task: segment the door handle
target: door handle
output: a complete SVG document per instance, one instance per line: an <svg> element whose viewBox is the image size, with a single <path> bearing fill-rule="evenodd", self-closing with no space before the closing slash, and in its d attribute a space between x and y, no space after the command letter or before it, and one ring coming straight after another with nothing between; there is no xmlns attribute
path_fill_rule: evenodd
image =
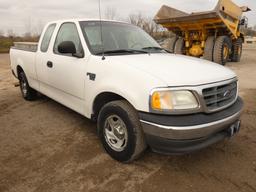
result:
<svg viewBox="0 0 256 192"><path fill-rule="evenodd" d="M52 68L53 67L53 63L50 61L47 62L47 67Z"/></svg>
<svg viewBox="0 0 256 192"><path fill-rule="evenodd" d="M96 76L97 75L93 73L89 73L88 71L87 76L89 76L89 79L93 81L95 81Z"/></svg>

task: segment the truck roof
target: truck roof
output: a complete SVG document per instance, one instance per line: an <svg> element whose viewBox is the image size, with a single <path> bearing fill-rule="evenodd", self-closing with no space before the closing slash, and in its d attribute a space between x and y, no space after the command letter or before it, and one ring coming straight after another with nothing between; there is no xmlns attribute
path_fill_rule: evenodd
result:
<svg viewBox="0 0 256 192"><path fill-rule="evenodd" d="M98 18L73 18L69 19L65 19L52 21L48 22L48 24L55 23L71 22L75 22L86 21L99 21L101 20ZM121 21L115 20L103 19L100 21L106 22L113 22L124 23L128 24L128 22Z"/></svg>

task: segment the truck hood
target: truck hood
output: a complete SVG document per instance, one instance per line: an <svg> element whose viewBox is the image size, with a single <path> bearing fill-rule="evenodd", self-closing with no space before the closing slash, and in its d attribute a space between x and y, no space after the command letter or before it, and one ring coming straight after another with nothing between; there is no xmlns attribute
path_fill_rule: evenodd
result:
<svg viewBox="0 0 256 192"><path fill-rule="evenodd" d="M229 79L236 77L235 73L229 69L218 64L201 59L181 55L161 53L154 53L149 55L147 54L143 54L123 56L111 56L107 58L114 62L118 62L120 66L121 65L125 64L133 67L143 72L147 73L164 82L168 86L193 86L221 81Z"/></svg>

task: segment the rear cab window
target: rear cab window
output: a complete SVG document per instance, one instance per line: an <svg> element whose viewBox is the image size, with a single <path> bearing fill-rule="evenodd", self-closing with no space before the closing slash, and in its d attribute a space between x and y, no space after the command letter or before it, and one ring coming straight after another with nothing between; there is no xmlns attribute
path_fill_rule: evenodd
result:
<svg viewBox="0 0 256 192"><path fill-rule="evenodd" d="M50 42L51 39L56 26L56 24L51 24L51 26L50 24L44 34L41 44L40 50L42 51L40 52L47 52Z"/></svg>

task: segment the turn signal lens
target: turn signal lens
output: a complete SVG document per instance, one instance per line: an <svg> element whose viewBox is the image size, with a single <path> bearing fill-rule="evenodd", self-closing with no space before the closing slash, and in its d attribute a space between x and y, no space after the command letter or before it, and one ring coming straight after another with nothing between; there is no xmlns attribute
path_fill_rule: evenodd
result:
<svg viewBox="0 0 256 192"><path fill-rule="evenodd" d="M173 107L172 100L172 96L171 92L165 92L161 91L163 92L154 92L152 96L152 108L157 110L166 109L172 109Z"/></svg>
<svg viewBox="0 0 256 192"><path fill-rule="evenodd" d="M161 109L160 95L159 92L155 92L154 94L153 92L152 98L152 102L151 100L152 106L152 108L157 109Z"/></svg>

